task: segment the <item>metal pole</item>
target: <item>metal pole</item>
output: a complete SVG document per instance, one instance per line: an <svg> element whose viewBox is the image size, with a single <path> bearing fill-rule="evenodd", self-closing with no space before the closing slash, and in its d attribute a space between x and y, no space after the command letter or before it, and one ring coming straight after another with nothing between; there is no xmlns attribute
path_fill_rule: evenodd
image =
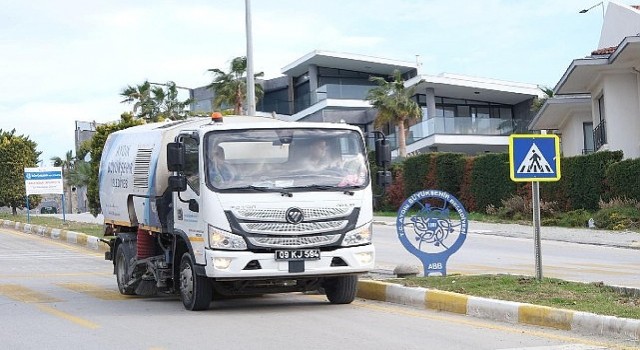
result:
<svg viewBox="0 0 640 350"><path fill-rule="evenodd" d="M62 197L62 209L63 219L63 223L66 222L65 209L65 196L63 192Z"/></svg>
<svg viewBox="0 0 640 350"><path fill-rule="evenodd" d="M27 195L26 198L27 215L27 219L29 225L30 223L30 212L29 199L29 195Z"/></svg>
<svg viewBox="0 0 640 350"><path fill-rule="evenodd" d="M535 267L536 271L536 280L541 281L543 277L542 270L541 245L540 228L540 209L539 186L539 181L532 181L532 200L533 214L534 236Z"/></svg>
<svg viewBox="0 0 640 350"><path fill-rule="evenodd" d="M252 116L256 114L255 93L254 71L253 62L253 55L252 34L251 17L250 0L245 0L246 18L246 41L247 49L246 47L247 61L247 82L246 80L247 88L247 115Z"/></svg>

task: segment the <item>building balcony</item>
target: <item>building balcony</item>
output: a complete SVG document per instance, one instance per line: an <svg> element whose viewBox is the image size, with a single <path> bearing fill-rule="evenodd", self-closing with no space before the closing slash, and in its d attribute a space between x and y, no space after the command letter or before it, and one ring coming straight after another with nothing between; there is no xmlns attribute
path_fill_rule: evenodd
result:
<svg viewBox="0 0 640 350"><path fill-rule="evenodd" d="M408 133L406 141L407 145L436 134L461 135L503 136L511 135L517 128L517 121L504 119L486 118L456 117L454 118L446 117L433 117L410 127ZM389 135L393 148L397 148L396 133Z"/></svg>
<svg viewBox="0 0 640 350"><path fill-rule="evenodd" d="M324 84L314 91L310 93L296 97L295 102L295 111L296 113L324 100L331 99L360 100L365 100L369 90L376 86L358 85Z"/></svg>
<svg viewBox="0 0 640 350"><path fill-rule="evenodd" d="M600 124L594 128L593 134L594 144L594 150L599 150L603 145L607 143L606 136L606 127L605 120L602 120Z"/></svg>

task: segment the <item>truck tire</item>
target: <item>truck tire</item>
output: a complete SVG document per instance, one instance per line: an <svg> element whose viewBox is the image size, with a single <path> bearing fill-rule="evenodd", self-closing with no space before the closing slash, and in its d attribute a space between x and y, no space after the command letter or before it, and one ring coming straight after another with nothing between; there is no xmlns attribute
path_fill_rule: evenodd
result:
<svg viewBox="0 0 640 350"><path fill-rule="evenodd" d="M134 252L127 246L128 242L124 242L119 244L117 249L115 263L115 269L117 281L118 288L121 294L126 295L135 295L135 291L138 283L134 283L130 285L127 285L132 277L128 275L129 266L130 262L133 257Z"/></svg>
<svg viewBox="0 0 640 350"><path fill-rule="evenodd" d="M357 290L358 275L349 275L347 276L343 276L328 278L327 277L322 285L325 291L325 293L330 303L335 304L350 304L355 298Z"/></svg>
<svg viewBox="0 0 640 350"><path fill-rule="evenodd" d="M183 253L180 266L180 283L179 281L181 299L185 308L192 311L207 310L212 299L213 289L208 278L196 274L194 267L194 263L190 253Z"/></svg>

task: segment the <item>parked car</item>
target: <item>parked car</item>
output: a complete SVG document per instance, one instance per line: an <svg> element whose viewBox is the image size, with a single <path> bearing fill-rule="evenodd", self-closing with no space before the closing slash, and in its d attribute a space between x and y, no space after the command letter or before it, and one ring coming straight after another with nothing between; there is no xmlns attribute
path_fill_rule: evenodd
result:
<svg viewBox="0 0 640 350"><path fill-rule="evenodd" d="M58 210L57 203L52 201L46 201L48 202L44 202L41 204L40 213L43 214L57 214Z"/></svg>

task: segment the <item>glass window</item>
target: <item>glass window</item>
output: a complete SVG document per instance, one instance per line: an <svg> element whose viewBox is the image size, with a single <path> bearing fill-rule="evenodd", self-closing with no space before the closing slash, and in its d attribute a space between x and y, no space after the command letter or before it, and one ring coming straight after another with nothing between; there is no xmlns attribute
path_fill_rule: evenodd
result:
<svg viewBox="0 0 640 350"><path fill-rule="evenodd" d="M189 137L185 137L183 141L185 148L185 166L184 175L186 176L188 185L193 189L196 194L200 193L199 165L199 155L198 144L197 140Z"/></svg>
<svg viewBox="0 0 640 350"><path fill-rule="evenodd" d="M583 153L589 153L594 151L594 144L593 123L591 122L587 122L583 123L583 136L584 144L583 142L584 148Z"/></svg>
<svg viewBox="0 0 640 350"><path fill-rule="evenodd" d="M239 191L278 191L315 190L320 191L343 190L347 187L352 188L362 188L368 184L369 178L364 146L361 134L356 131L344 129L314 129L292 128L287 129L238 130L226 131L212 131L205 136L207 180L207 184L212 190Z"/></svg>
<svg viewBox="0 0 640 350"><path fill-rule="evenodd" d="M605 114L604 99L604 95L601 95L598 99L598 109L600 121L601 123L604 119L605 121Z"/></svg>
<svg viewBox="0 0 640 350"><path fill-rule="evenodd" d="M490 108L488 107L478 107L474 109L476 110L476 116L477 118L486 119L490 118Z"/></svg>
<svg viewBox="0 0 640 350"><path fill-rule="evenodd" d="M511 108L500 107L500 118L503 119L513 119L512 111Z"/></svg>
<svg viewBox="0 0 640 350"><path fill-rule="evenodd" d="M470 108L469 106L457 106L457 117L471 117L471 113Z"/></svg>
<svg viewBox="0 0 640 350"><path fill-rule="evenodd" d="M443 106L444 117L451 118L455 117L456 107L452 106L445 106L444 108Z"/></svg>

